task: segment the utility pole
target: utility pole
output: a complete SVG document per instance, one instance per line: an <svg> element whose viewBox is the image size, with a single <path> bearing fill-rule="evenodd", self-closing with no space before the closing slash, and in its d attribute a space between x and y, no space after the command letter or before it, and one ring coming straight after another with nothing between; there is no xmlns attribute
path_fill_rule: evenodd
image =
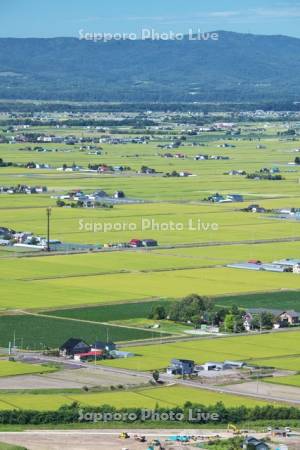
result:
<svg viewBox="0 0 300 450"><path fill-rule="evenodd" d="M47 216L47 251L50 252L50 221L51 213L51 209L49 206L46 210Z"/></svg>

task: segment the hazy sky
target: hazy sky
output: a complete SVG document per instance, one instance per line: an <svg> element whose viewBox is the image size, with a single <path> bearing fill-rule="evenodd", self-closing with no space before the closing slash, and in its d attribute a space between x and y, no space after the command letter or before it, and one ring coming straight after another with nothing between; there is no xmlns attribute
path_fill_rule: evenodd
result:
<svg viewBox="0 0 300 450"><path fill-rule="evenodd" d="M203 31L222 30L228 30L261 34L283 34L300 37L300 0L209 0L146 0L89 0L0 0L0 37L30 37L79 36L80 28L86 32L139 33L141 29L150 27L160 32L173 31L187 33L190 28Z"/></svg>

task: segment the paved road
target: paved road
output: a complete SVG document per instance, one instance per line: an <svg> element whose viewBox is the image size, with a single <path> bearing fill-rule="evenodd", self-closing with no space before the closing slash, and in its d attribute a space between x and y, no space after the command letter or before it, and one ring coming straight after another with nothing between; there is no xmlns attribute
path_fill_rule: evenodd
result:
<svg viewBox="0 0 300 450"><path fill-rule="evenodd" d="M251 389L246 390L240 389L240 385L220 386L216 386L199 383L198 381L183 379L174 379L168 375L161 374L160 379L167 384L171 384L175 383L181 385L222 394L224 393L231 394L269 401L279 402L298 405L300 404L300 398L292 395L287 398L284 392L282 395L276 395L276 391L273 392L270 399L270 393L264 393L263 389L258 389L255 393L255 389L249 390ZM148 381L152 379L152 374L147 372L138 371L99 365L100 366L95 365L92 367L96 370L100 370L108 373L113 373L121 375L142 378ZM69 360L63 360L65 365L85 367L86 368L91 367L91 364ZM63 358L47 357L41 354L42 355L35 355L36 358L40 358L46 362L52 362L61 363ZM33 355L31 354L22 353L23 358L30 358L32 361Z"/></svg>

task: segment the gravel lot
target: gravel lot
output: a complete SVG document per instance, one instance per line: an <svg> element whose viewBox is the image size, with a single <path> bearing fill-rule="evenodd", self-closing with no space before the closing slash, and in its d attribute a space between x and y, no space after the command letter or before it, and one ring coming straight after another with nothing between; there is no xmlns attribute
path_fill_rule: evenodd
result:
<svg viewBox="0 0 300 450"><path fill-rule="evenodd" d="M40 375L23 375L11 377L0 377L0 389L52 389L75 388L81 388L84 386L92 387L97 386L108 386L121 384L124 385L138 385L143 383L147 383L148 379L141 376L131 376L131 375L106 372L102 370L98 367L96 370L92 367L88 368L77 368L76 370L68 368L52 373Z"/></svg>
<svg viewBox="0 0 300 450"><path fill-rule="evenodd" d="M3 432L0 436L0 441L7 443L25 446L29 450L121 450L125 449L132 450L146 450L149 442L157 438L162 442L166 450L188 450L195 449L194 444L167 443L168 436L181 434L186 435L194 435L198 437L201 432L201 438L196 442L203 442L209 435L214 437L217 434L226 439L232 436L225 431L208 430L129 430L130 438L126 440L122 440L118 437L121 430L89 430L62 431L46 430L19 432ZM270 445L272 449L278 448L278 444L283 443L287 445L290 450L296 450L300 448L300 434L279 440ZM148 443L139 443L135 441L133 437L136 434L146 436ZM260 439L267 436L261 434L254 433L250 435Z"/></svg>
<svg viewBox="0 0 300 450"><path fill-rule="evenodd" d="M134 434L143 435L147 437L148 442L155 438L159 439L164 443L165 450L188 450L196 448L187 444L173 443L165 444L165 440L173 434L177 434L199 435L199 430L177 431L179 430L130 430L130 439L122 440L118 437L121 430L100 431L94 430L83 430L81 431L53 431L13 432L11 433L7 432L1 433L0 440L7 443L23 445L30 450L101 450L121 450L125 449L132 450L147 450L148 443L138 443L133 438ZM215 434L210 431L206 433L203 430L203 434ZM227 433L224 434L228 437Z"/></svg>
<svg viewBox="0 0 300 450"><path fill-rule="evenodd" d="M257 382L246 382L248 383L230 385L226 386L226 391L235 393L254 394L259 396L268 398L269 401L279 401L279 399L282 401L291 401L289 402L300 401L300 388L290 386L278 385L259 381Z"/></svg>

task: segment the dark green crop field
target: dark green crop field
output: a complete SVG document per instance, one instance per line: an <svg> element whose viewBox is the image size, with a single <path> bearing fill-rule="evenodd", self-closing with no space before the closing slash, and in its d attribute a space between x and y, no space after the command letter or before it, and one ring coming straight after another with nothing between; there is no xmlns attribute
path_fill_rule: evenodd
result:
<svg viewBox="0 0 300 450"><path fill-rule="evenodd" d="M140 318L147 318L152 309L152 307L158 304L162 305L166 305L171 302L164 300L159 301L155 301L112 305L106 305L102 306L67 309L51 311L44 311L45 314L59 317L74 318L74 319L87 320L98 322L107 322L115 320L122 320Z"/></svg>
<svg viewBox="0 0 300 450"><path fill-rule="evenodd" d="M107 337L113 342L152 338L153 332L130 328L126 328L111 326L99 325L91 323L86 323L78 321L67 320L44 317L24 315L17 315L15 316L4 316L0 317L0 346L4 347L8 347L9 341L13 342L14 332L16 336L16 345L21 346L25 349L42 349L47 347L54 348L58 347L71 337L81 338L88 343L92 343L97 340L102 340L106 341Z"/></svg>

